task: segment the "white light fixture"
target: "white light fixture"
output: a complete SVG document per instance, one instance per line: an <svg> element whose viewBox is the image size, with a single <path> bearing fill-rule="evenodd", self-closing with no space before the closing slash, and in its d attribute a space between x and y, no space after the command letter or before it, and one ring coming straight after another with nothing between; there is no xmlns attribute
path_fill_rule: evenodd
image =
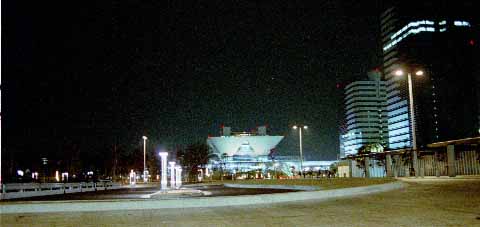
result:
<svg viewBox="0 0 480 227"><path fill-rule="evenodd" d="M421 70L417 70L419 71L416 71L415 75L420 76L424 75L424 72Z"/></svg>
<svg viewBox="0 0 480 227"><path fill-rule="evenodd" d="M295 124L292 128L295 130L298 128L297 124L296 126Z"/></svg>
<svg viewBox="0 0 480 227"><path fill-rule="evenodd" d="M55 170L55 178L57 182L60 181L59 173L58 169L56 172Z"/></svg>
<svg viewBox="0 0 480 227"><path fill-rule="evenodd" d="M159 152L159 154L161 157L161 188L162 190L166 190L167 188L167 160L168 152Z"/></svg>
<svg viewBox="0 0 480 227"><path fill-rule="evenodd" d="M405 73L401 70L396 70L395 73L396 76L401 76Z"/></svg>

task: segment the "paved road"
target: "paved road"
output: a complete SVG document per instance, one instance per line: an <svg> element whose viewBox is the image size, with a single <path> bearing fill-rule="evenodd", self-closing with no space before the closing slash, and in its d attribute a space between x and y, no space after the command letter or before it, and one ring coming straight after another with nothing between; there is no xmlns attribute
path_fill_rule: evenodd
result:
<svg viewBox="0 0 480 227"><path fill-rule="evenodd" d="M30 214L0 215L1 226L249 226L391 226L480 226L480 179L466 180L455 179L437 181L429 180L408 182L408 187L399 190L362 197L337 199L338 200L282 203L273 205L251 206L245 206L226 208L166 209L144 211L121 211L99 212L64 213Z"/></svg>

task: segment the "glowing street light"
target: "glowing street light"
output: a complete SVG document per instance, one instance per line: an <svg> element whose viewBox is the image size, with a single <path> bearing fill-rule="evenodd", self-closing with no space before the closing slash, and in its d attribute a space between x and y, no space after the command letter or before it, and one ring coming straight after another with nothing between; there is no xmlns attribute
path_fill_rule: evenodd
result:
<svg viewBox="0 0 480 227"><path fill-rule="evenodd" d="M166 152L159 152L159 154L161 157L161 188L162 190L166 190L167 188L167 159L168 153Z"/></svg>
<svg viewBox="0 0 480 227"><path fill-rule="evenodd" d="M175 166L176 162L172 161L171 161L169 162L168 162L170 166L170 186L172 189L175 188Z"/></svg>
<svg viewBox="0 0 480 227"><path fill-rule="evenodd" d="M302 135L302 129L306 130L309 127L306 125L300 126L294 125L292 128L295 130L299 129L299 143L300 161L300 173L302 177L303 175L303 152Z"/></svg>
<svg viewBox="0 0 480 227"><path fill-rule="evenodd" d="M129 181L131 186L135 185L136 183L136 174L133 169L130 171L129 177Z"/></svg>
<svg viewBox="0 0 480 227"><path fill-rule="evenodd" d="M417 155L417 149L416 132L415 117L415 113L413 93L413 87L412 72L408 71L407 74L408 89L409 101L410 119L412 130L412 141L413 157L412 162L415 174L415 176L418 176ZM406 73L401 69L399 69L394 72L395 76L402 76ZM418 70L413 73L417 76L422 76L424 75L424 71L420 70Z"/></svg>
<svg viewBox="0 0 480 227"><path fill-rule="evenodd" d="M176 176L175 179L175 185L178 190L181 187L182 183L182 170L181 166L178 166L178 164L175 168L175 173L176 171L175 176Z"/></svg>
<svg viewBox="0 0 480 227"><path fill-rule="evenodd" d="M149 139L145 136L142 137L144 143L143 144L144 161L143 176L143 180L145 184L147 182L147 178L146 163L146 140Z"/></svg>

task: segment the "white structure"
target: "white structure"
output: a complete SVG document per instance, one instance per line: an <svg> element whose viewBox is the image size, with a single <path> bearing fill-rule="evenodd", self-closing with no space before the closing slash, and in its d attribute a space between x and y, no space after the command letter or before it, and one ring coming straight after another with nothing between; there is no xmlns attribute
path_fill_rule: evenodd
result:
<svg viewBox="0 0 480 227"><path fill-rule="evenodd" d="M230 127L224 127L223 131L223 135L218 137L210 137L207 139L207 143L212 150L214 154L220 157L224 154L228 157L232 157L240 159L245 159L254 158L260 156L267 156L271 151L284 137L282 136L270 136L266 135L266 127L259 127L257 133L246 133L248 132L232 133L230 131Z"/></svg>
<svg viewBox="0 0 480 227"><path fill-rule="evenodd" d="M368 144L377 143L386 145L388 140L387 110L386 95L386 82L380 80L380 72L373 71L369 73L369 80L363 81L356 81L349 84L345 87L345 131L342 132L340 141L343 143L340 146L345 155L356 154L361 147Z"/></svg>
<svg viewBox="0 0 480 227"><path fill-rule="evenodd" d="M170 163L169 161L170 169L170 186L173 190L175 187L175 164L177 164L173 161L171 161Z"/></svg>
<svg viewBox="0 0 480 227"><path fill-rule="evenodd" d="M182 170L181 166L176 166L175 169L175 186L177 189L181 188L182 184Z"/></svg>
<svg viewBox="0 0 480 227"><path fill-rule="evenodd" d="M159 154L161 157L161 171L162 169L161 176L161 188L162 190L166 190L167 188L167 159L168 153L166 152L159 152Z"/></svg>
<svg viewBox="0 0 480 227"><path fill-rule="evenodd" d="M62 182L64 181L68 181L68 174L69 176L68 172L64 172L61 174L61 178Z"/></svg>
<svg viewBox="0 0 480 227"><path fill-rule="evenodd" d="M149 139L145 136L142 137L143 141L143 159L144 163L143 174L143 180L145 184L147 182L148 174L146 168L146 140Z"/></svg>
<svg viewBox="0 0 480 227"><path fill-rule="evenodd" d="M136 173L132 170L134 169L132 169L129 175L129 181L130 185L135 185L136 183Z"/></svg>

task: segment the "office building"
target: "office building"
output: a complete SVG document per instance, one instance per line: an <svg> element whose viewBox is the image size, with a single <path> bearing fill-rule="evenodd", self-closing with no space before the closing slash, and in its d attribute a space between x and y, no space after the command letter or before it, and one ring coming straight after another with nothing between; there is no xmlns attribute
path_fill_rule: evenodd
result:
<svg viewBox="0 0 480 227"><path fill-rule="evenodd" d="M389 149L408 148L412 147L412 135L416 134L417 147L421 148L433 142L477 136L479 132L478 105L478 67L479 61L475 57L478 51L478 22L472 10L479 5L473 1L469 2L455 1L403 1L384 6L384 10L380 17L381 27L381 37L383 57L382 71L386 82L388 122L388 145ZM415 134L413 133L409 108L409 92L407 78L408 73L412 74ZM396 75L396 70L404 70L403 76ZM422 76L416 76L415 72L420 71L424 72Z"/></svg>
<svg viewBox="0 0 480 227"><path fill-rule="evenodd" d="M342 156L356 154L361 147L370 144L380 144L386 147L388 133L387 132L386 97L386 82L381 80L381 73L378 71L373 71L368 74L369 80L356 81L349 84L345 87L345 123L340 138L340 148Z"/></svg>

